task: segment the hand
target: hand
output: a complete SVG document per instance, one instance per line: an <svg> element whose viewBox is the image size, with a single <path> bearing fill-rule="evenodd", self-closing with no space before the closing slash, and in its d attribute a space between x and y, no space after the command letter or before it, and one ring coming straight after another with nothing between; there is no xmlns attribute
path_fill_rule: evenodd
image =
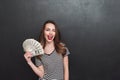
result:
<svg viewBox="0 0 120 80"><path fill-rule="evenodd" d="M24 55L25 58L28 64L29 63L33 61L31 61L32 55L30 52L26 52Z"/></svg>

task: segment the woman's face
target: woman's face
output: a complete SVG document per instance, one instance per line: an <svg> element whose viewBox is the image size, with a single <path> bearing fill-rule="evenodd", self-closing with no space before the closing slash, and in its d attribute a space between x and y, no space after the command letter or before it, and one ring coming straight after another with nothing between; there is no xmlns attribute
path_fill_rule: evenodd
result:
<svg viewBox="0 0 120 80"><path fill-rule="evenodd" d="M56 32L55 34L55 32L56 28L55 30L55 25L51 23L47 23L45 26L44 32L44 36L46 40L46 42L50 42L48 43L53 42L53 41L55 37Z"/></svg>

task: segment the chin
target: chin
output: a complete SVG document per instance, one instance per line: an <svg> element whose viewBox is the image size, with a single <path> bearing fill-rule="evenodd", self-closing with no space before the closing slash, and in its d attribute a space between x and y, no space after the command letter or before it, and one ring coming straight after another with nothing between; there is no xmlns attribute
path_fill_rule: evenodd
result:
<svg viewBox="0 0 120 80"><path fill-rule="evenodd" d="M46 40L48 43L53 42L53 40Z"/></svg>

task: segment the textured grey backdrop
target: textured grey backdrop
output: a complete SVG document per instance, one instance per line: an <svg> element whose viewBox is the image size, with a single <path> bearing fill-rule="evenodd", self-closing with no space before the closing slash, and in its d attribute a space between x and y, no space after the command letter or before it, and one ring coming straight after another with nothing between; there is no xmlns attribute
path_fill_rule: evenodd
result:
<svg viewBox="0 0 120 80"><path fill-rule="evenodd" d="M70 50L71 53L70 58L70 80L120 80L120 25L120 11L119 7L120 5L120 1L118 0L0 0L0 56L0 80L37 80L37 76L33 73L29 66L27 65L23 56L24 53L22 47L22 42L27 38L33 38L38 39L39 32L42 25L45 20L51 19L56 21L61 31L62 37L64 41L67 45Z"/></svg>

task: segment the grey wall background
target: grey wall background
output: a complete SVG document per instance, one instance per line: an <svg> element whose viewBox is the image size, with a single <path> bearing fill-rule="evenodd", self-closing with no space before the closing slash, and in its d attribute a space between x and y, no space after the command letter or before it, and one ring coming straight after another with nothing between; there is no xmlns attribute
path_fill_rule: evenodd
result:
<svg viewBox="0 0 120 80"><path fill-rule="evenodd" d="M55 20L59 26L60 29L63 37L62 37L64 41L67 45L70 50L71 54L69 57L70 59L70 80L120 80L120 25L120 11L119 7L120 5L120 1L118 0L0 0L0 55L0 80L37 80L37 77L26 63L23 56L24 53L22 47L22 42L27 38L33 38L37 39L39 34L40 29L44 21L48 20L49 19Z"/></svg>

